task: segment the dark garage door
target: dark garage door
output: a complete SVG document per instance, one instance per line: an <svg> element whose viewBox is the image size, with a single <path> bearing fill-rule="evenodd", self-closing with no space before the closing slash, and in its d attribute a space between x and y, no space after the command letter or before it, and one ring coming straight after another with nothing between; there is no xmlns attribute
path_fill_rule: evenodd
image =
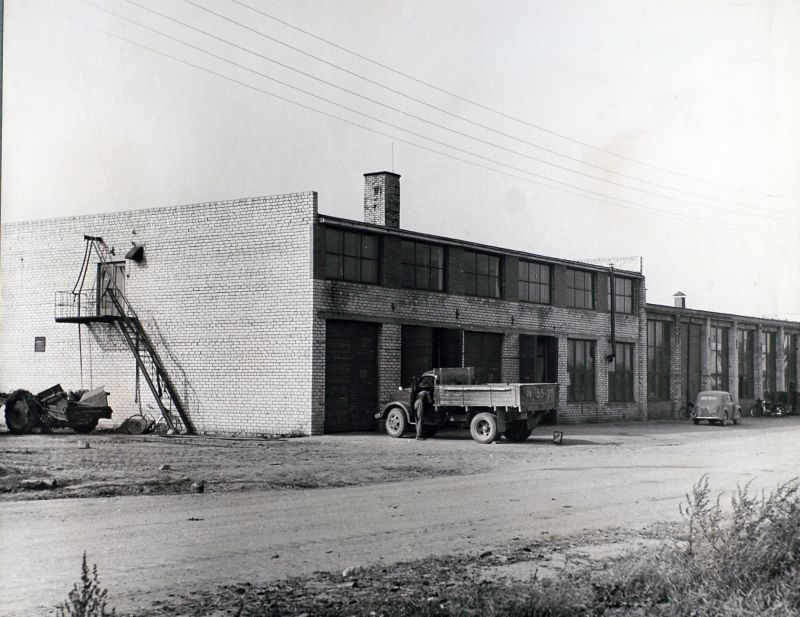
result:
<svg viewBox="0 0 800 617"><path fill-rule="evenodd" d="M372 430L377 426L374 416L378 406L377 386L378 382L378 337L380 325L370 323L328 320L326 324L326 378L325 401L325 433Z"/></svg>
<svg viewBox="0 0 800 617"><path fill-rule="evenodd" d="M464 335L464 366L475 368L475 378L478 383L500 382L501 378L501 362L503 334L480 332L472 332L466 331Z"/></svg>
<svg viewBox="0 0 800 617"><path fill-rule="evenodd" d="M419 326L402 326L401 361L401 382L404 387L409 385L414 377L434 368L451 367L462 367L462 331L457 329L434 328Z"/></svg>

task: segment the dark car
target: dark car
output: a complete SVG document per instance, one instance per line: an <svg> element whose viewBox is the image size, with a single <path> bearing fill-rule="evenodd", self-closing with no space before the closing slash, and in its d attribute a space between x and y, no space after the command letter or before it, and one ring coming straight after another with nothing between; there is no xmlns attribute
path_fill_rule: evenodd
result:
<svg viewBox="0 0 800 617"><path fill-rule="evenodd" d="M734 402L730 394L725 391L702 391L697 394L691 413L691 419L695 425L699 424L700 420L706 420L711 424L718 424L725 426L730 422L739 425L741 418L741 409L739 405Z"/></svg>

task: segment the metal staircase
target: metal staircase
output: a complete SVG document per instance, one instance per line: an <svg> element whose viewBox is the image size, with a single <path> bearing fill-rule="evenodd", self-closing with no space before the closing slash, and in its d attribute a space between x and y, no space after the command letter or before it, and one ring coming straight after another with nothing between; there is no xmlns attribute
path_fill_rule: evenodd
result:
<svg viewBox="0 0 800 617"><path fill-rule="evenodd" d="M135 359L138 371L144 377L170 433L181 433L194 434L194 429L179 395L155 347L143 327L135 311L116 282L113 263L108 261L108 251L101 237L84 235L87 244L82 268L75 286L71 292L60 292L56 297L56 322L87 323L105 322L115 324L119 329ZM83 285L93 253L98 257L98 285L97 290L83 291ZM90 300L94 294L94 303Z"/></svg>

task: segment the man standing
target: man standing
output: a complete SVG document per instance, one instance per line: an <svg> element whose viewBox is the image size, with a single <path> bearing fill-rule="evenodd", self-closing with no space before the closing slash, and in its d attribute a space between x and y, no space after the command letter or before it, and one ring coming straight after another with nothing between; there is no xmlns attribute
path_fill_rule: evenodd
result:
<svg viewBox="0 0 800 617"><path fill-rule="evenodd" d="M423 440L423 423L425 410L432 405L432 400L428 389L423 387L418 391L415 399L414 406L416 417L416 440Z"/></svg>

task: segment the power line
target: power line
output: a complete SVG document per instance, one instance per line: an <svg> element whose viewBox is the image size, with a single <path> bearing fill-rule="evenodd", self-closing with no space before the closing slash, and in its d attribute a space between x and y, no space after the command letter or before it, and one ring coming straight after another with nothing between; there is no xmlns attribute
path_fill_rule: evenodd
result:
<svg viewBox="0 0 800 617"><path fill-rule="evenodd" d="M442 142L434 142L444 146L513 170L544 179L548 182L563 185L581 192L600 196L600 199L541 182L518 176L407 140L382 131L335 115L318 109L194 63L182 59L157 49L68 16L62 15L81 25L170 59L288 103L347 124L444 157L524 181L557 190L617 207L651 213L683 222L692 221L703 224L710 224L717 228L722 227L736 230L761 231L767 232L769 230L738 226L726 222L670 213L648 207L638 203L609 196L548 178L527 170L514 167L474 153L454 147ZM259 74L258 72L208 52L203 52L246 70ZM399 130L429 139L399 127L377 120ZM168 35L163 36L181 42ZM184 43L190 47L194 46Z"/></svg>
<svg viewBox="0 0 800 617"><path fill-rule="evenodd" d="M193 0L183 0L188 4L264 38L371 84L472 125L526 145L589 167L651 186L689 196L757 211L757 215L764 216L763 208L680 189L650 181L576 158L475 121L376 81L274 37L199 4ZM655 196L682 201L687 204L706 207L705 204L673 197L624 184L579 171L502 146L458 131L336 85L282 63L278 62L251 50L234 44L227 40L204 31L131 0L124 1L165 18L229 44L311 78L402 114L443 129L539 163L599 181ZM782 210L773 210L777 214L786 212Z"/></svg>
<svg viewBox="0 0 800 617"><path fill-rule="evenodd" d="M619 154L519 118L482 104L478 102L394 68L292 24L287 21L259 9L255 8L240 0L229 0L232 2L308 36L325 43L381 68L439 92L447 95L489 112L529 127L622 160L631 162L663 172L726 189L733 190L769 198L778 198L790 200L796 200L800 198L770 194L731 186L673 170Z"/></svg>
<svg viewBox="0 0 800 617"><path fill-rule="evenodd" d="M132 0L124 0L131 4L216 40L275 64L292 70L310 78L345 92L433 126L500 150L598 181L641 193L690 205L730 213L729 209L670 196L628 185L570 169L470 135L373 99L285 64L211 33L188 24L180 20L140 4ZM384 121L376 117L338 103L322 96L229 60L200 47L191 44L135 20L85 0L80 1L150 31L249 71L274 82L373 120L444 146L463 151L456 147ZM777 220L787 220L783 217L758 211L754 213L742 212L738 214L773 218ZM553 182L559 182L545 176L538 176Z"/></svg>

